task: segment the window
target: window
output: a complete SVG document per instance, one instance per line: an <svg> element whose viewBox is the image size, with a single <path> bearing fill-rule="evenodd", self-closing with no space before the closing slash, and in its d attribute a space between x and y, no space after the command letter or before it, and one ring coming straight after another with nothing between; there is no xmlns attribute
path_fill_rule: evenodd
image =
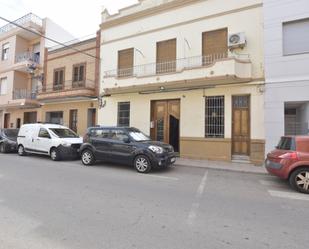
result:
<svg viewBox="0 0 309 249"><path fill-rule="evenodd" d="M84 63L82 64L74 65L73 68L73 75L72 79L73 83L73 87L80 87L84 85L85 81L86 64Z"/></svg>
<svg viewBox="0 0 309 249"><path fill-rule="evenodd" d="M50 138L50 136L47 130L43 128L42 127L39 131L39 133L38 137L43 138Z"/></svg>
<svg viewBox="0 0 309 249"><path fill-rule="evenodd" d="M120 141L124 141L124 139L129 139L129 137L124 131L120 130L111 130L110 137L113 140Z"/></svg>
<svg viewBox="0 0 309 249"><path fill-rule="evenodd" d="M309 53L309 19L302 19L304 20L300 20L289 22L283 23L283 54L285 55L289 55L305 53Z"/></svg>
<svg viewBox="0 0 309 249"><path fill-rule="evenodd" d="M224 96L212 96L210 97L206 97L205 102L205 137L214 138L224 138Z"/></svg>
<svg viewBox="0 0 309 249"><path fill-rule="evenodd" d="M58 68L60 69L55 69L54 72L53 89L54 90L62 90L64 86L64 73L65 69L63 68Z"/></svg>
<svg viewBox="0 0 309 249"><path fill-rule="evenodd" d="M124 50L118 51L118 74L117 72L118 77L128 77L133 75L134 57L134 49L132 48L128 49L126 49Z"/></svg>
<svg viewBox="0 0 309 249"><path fill-rule="evenodd" d="M228 53L228 46L227 41L228 31L225 27L225 29L216 30L202 33L202 45L203 65L207 65L212 64L215 60L219 59L226 58Z"/></svg>
<svg viewBox="0 0 309 249"><path fill-rule="evenodd" d="M91 137L101 138L105 138L107 139L109 138L110 130L106 129L91 129L90 134Z"/></svg>
<svg viewBox="0 0 309 249"><path fill-rule="evenodd" d="M118 105L118 126L127 127L131 126L130 125L130 102L119 102Z"/></svg>
<svg viewBox="0 0 309 249"><path fill-rule="evenodd" d="M2 58L1 56L2 60L7 60L8 58L9 50L10 46L9 43L5 43L4 45L3 43L2 50Z"/></svg>
<svg viewBox="0 0 309 249"><path fill-rule="evenodd" d="M70 110L70 123L69 128L76 132L77 132L77 123L78 117L77 119L78 111L79 110L73 109L75 110Z"/></svg>
<svg viewBox="0 0 309 249"><path fill-rule="evenodd" d="M46 112L46 121L47 123L58 124L63 124L63 112L61 111L59 112Z"/></svg>
<svg viewBox="0 0 309 249"><path fill-rule="evenodd" d="M156 68L156 72L157 74L164 73L175 72L176 68L176 39L172 39L172 40L157 42L157 55L156 64L157 62Z"/></svg>
<svg viewBox="0 0 309 249"><path fill-rule="evenodd" d="M0 81L0 95L4 95L7 94L7 77L3 78L1 78Z"/></svg>

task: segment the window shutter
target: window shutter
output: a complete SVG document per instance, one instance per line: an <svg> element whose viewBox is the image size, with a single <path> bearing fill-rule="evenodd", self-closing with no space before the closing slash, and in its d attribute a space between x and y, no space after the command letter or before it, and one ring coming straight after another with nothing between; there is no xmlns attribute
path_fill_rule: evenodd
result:
<svg viewBox="0 0 309 249"><path fill-rule="evenodd" d="M176 64L177 44L176 39L172 39L172 40L163 41L157 43L157 60L156 58L157 63L156 72L159 73L165 73L172 72L176 70Z"/></svg>
<svg viewBox="0 0 309 249"><path fill-rule="evenodd" d="M134 58L134 50L135 49L131 48L129 49L118 51L118 76L130 76L133 74Z"/></svg>
<svg viewBox="0 0 309 249"><path fill-rule="evenodd" d="M83 81L84 79L84 67L85 69L84 65L81 65L79 68L79 81Z"/></svg>
<svg viewBox="0 0 309 249"><path fill-rule="evenodd" d="M205 32L204 31L202 38L202 53L205 59L208 63L212 63L214 59L220 58L224 58L227 56L228 50L227 38L228 34L228 30L226 29L222 29L213 31Z"/></svg>

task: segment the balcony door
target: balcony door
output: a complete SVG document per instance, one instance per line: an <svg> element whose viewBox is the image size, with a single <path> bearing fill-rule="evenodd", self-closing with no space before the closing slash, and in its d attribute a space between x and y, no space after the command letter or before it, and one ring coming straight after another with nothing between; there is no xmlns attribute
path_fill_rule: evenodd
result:
<svg viewBox="0 0 309 249"><path fill-rule="evenodd" d="M173 145L175 151L179 151L179 147L180 125L180 100L161 100L157 101L152 101L151 106L151 137L153 140L160 141Z"/></svg>
<svg viewBox="0 0 309 249"><path fill-rule="evenodd" d="M156 73L158 74L175 72L176 70L176 60L177 48L176 50L177 44L176 39L173 39L165 41L157 42L156 69Z"/></svg>
<svg viewBox="0 0 309 249"><path fill-rule="evenodd" d="M219 59L226 58L228 53L228 43L227 45L228 37L228 31L225 27L224 29L217 30L206 32L203 33L202 38L202 49L203 61L203 65L207 65L211 64L217 60Z"/></svg>

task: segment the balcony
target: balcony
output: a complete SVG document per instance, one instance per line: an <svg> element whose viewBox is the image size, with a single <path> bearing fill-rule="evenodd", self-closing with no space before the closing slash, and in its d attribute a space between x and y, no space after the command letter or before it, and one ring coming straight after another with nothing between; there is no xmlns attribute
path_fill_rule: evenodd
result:
<svg viewBox="0 0 309 249"><path fill-rule="evenodd" d="M40 61L40 57L39 55L32 52L22 52L24 53L20 53L15 56L15 61L14 70L16 70L25 73L31 72L32 69L33 71L39 67Z"/></svg>
<svg viewBox="0 0 309 249"><path fill-rule="evenodd" d="M40 106L36 98L36 91L34 91L27 89L14 89L12 93L12 95L11 99L6 102L3 106L6 108L17 108L15 109L24 108L35 108Z"/></svg>
<svg viewBox="0 0 309 249"><path fill-rule="evenodd" d="M104 72L104 85L106 94L131 92L133 86L136 91L151 90L155 90L163 87L166 88L173 88L177 85L178 88L195 88L218 84L224 84L240 82L247 82L251 80L252 74L252 64L249 55L229 55L225 54L214 54L206 56L200 56L184 58L162 63L153 63L134 66L135 67L119 70L117 69Z"/></svg>
<svg viewBox="0 0 309 249"><path fill-rule="evenodd" d="M28 14L14 21L14 23L15 23L23 27L33 29L39 31L41 31L41 29L43 25L43 20L39 17L31 13ZM26 39L32 39L37 36L36 35L26 31L17 26L10 23L0 27L0 37L7 35L11 35L15 32L21 36Z"/></svg>
<svg viewBox="0 0 309 249"><path fill-rule="evenodd" d="M63 84L56 84L58 85L48 84L38 89L38 92L37 99L42 102L52 102L62 100L66 100L74 98L77 99L96 97L96 85L94 81L90 80L85 80L87 81L77 82L67 81Z"/></svg>

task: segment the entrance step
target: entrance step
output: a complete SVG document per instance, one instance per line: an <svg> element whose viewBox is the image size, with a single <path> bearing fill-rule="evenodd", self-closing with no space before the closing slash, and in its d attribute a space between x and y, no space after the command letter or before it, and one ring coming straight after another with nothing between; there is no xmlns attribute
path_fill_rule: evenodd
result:
<svg viewBox="0 0 309 249"><path fill-rule="evenodd" d="M252 162L250 162L250 158L249 156L239 155L233 155L232 158L232 162L235 163L242 163L247 164Z"/></svg>

